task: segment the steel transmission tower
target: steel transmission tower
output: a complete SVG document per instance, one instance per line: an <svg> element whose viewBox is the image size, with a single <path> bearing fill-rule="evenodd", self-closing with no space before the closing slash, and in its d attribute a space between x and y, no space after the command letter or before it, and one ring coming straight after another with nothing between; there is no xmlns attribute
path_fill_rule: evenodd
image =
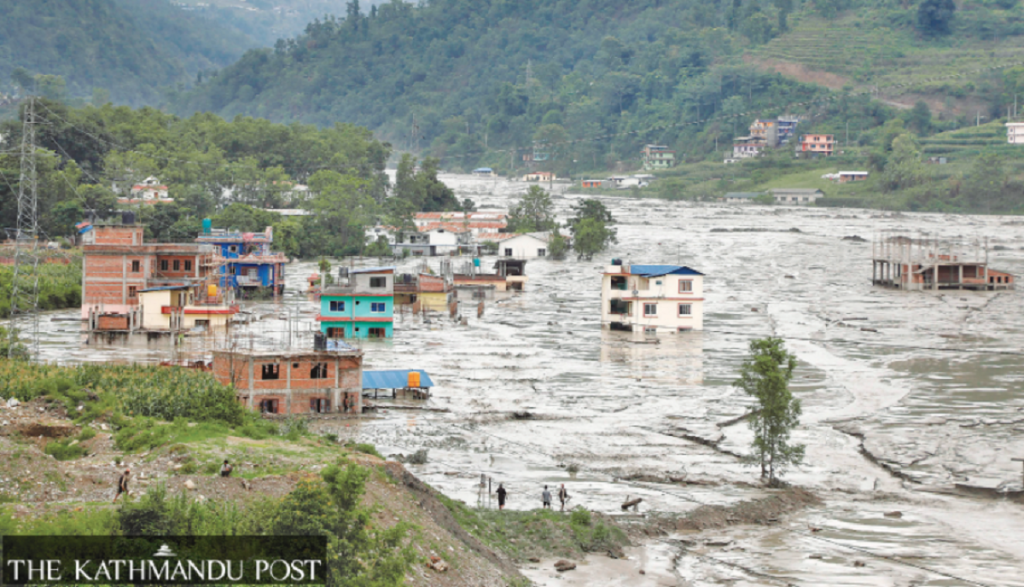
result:
<svg viewBox="0 0 1024 587"><path fill-rule="evenodd" d="M8 357L15 357L19 336L26 345L30 358L38 358L39 348L38 309L39 275L40 253L37 202L36 140L35 129L36 124L34 98L29 96L24 112L24 120L21 147L20 174L17 198L18 213L15 233L15 259L12 281Z"/></svg>

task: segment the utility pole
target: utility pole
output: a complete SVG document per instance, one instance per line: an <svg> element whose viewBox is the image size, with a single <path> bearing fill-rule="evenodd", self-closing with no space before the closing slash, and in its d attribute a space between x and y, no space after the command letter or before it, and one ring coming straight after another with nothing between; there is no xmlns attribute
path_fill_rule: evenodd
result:
<svg viewBox="0 0 1024 587"><path fill-rule="evenodd" d="M17 204L17 223L15 235L15 258L11 289L8 357L13 358L16 354L18 335L23 332L27 333L27 345L30 358L38 358L39 335L38 326L39 257L37 195L36 144L35 127L36 123L34 97L29 97L25 107L21 150L20 173Z"/></svg>

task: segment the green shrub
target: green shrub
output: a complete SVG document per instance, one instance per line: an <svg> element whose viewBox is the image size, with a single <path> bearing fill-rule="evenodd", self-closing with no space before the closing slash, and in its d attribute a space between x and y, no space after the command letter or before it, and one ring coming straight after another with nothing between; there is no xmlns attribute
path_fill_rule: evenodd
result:
<svg viewBox="0 0 1024 587"><path fill-rule="evenodd" d="M361 453L372 455L382 459L385 459L377 450L373 444L365 443L355 443L350 441L345 444L346 447Z"/></svg>
<svg viewBox="0 0 1024 587"><path fill-rule="evenodd" d="M57 460L64 461L80 458L87 453L86 449L79 444L70 444L71 440L66 440L53 441L47 444L44 450L45 453L52 456Z"/></svg>
<svg viewBox="0 0 1024 587"><path fill-rule="evenodd" d="M80 433L77 438L80 442L89 440L95 437L98 433L92 428L87 426L83 427Z"/></svg>

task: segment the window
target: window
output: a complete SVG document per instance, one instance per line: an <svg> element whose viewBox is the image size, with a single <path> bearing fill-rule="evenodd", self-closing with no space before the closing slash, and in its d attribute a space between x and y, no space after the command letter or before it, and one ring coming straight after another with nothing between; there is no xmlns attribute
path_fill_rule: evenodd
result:
<svg viewBox="0 0 1024 587"><path fill-rule="evenodd" d="M371 304L371 313L384 313L386 310L386 302L375 302Z"/></svg>
<svg viewBox="0 0 1024 587"><path fill-rule="evenodd" d="M141 264L139 260L133 260L131 263L131 272L136 273L140 272L141 268Z"/></svg>
<svg viewBox="0 0 1024 587"><path fill-rule="evenodd" d="M690 280L679 280L679 293L687 293L693 291L693 282Z"/></svg>
<svg viewBox="0 0 1024 587"><path fill-rule="evenodd" d="M233 253L237 253L238 251L238 246L236 245L230 245L228 248L228 252Z"/></svg>
<svg viewBox="0 0 1024 587"><path fill-rule="evenodd" d="M173 263L173 270L176 271L180 271L180 261L178 260L174 260Z"/></svg>
<svg viewBox="0 0 1024 587"><path fill-rule="evenodd" d="M310 399L310 412L315 413L326 413L330 412L330 399L318 398L316 399Z"/></svg>
<svg viewBox="0 0 1024 587"><path fill-rule="evenodd" d="M660 280L658 280L654 283L659 286L663 284L664 283Z"/></svg>
<svg viewBox="0 0 1024 587"><path fill-rule="evenodd" d="M315 363L312 368L310 374L310 379L326 379L328 374L327 363Z"/></svg>
<svg viewBox="0 0 1024 587"><path fill-rule="evenodd" d="M386 277L370 277L370 288L386 288Z"/></svg>
<svg viewBox="0 0 1024 587"><path fill-rule="evenodd" d="M382 338L386 337L386 328L368 328L368 336L371 338Z"/></svg>
<svg viewBox="0 0 1024 587"><path fill-rule="evenodd" d="M678 312L679 316L688 316L692 315L692 304L678 304Z"/></svg>
<svg viewBox="0 0 1024 587"><path fill-rule="evenodd" d="M657 303L644 303L644 316L657 316Z"/></svg>
<svg viewBox="0 0 1024 587"><path fill-rule="evenodd" d="M538 257L546 257L546 249L542 248L538 249Z"/></svg>
<svg viewBox="0 0 1024 587"><path fill-rule="evenodd" d="M327 338L334 339L340 339L345 338L345 329L338 327L331 327L327 328Z"/></svg>
<svg viewBox="0 0 1024 587"><path fill-rule="evenodd" d="M187 271L191 271L192 269L192 261L190 260L185 260L184 263L184 270Z"/></svg>
<svg viewBox="0 0 1024 587"><path fill-rule="evenodd" d="M128 286L128 297L131 298L136 298L137 296L138 291L137 286Z"/></svg>
<svg viewBox="0 0 1024 587"><path fill-rule="evenodd" d="M345 301L330 301L329 304L330 310L328 311L335 312L345 312Z"/></svg>
<svg viewBox="0 0 1024 587"><path fill-rule="evenodd" d="M647 334L656 334L657 332L657 327L645 327L644 329L644 333Z"/></svg>
<svg viewBox="0 0 1024 587"><path fill-rule="evenodd" d="M278 413L279 400L275 399L260 400L260 409L261 413Z"/></svg>
<svg viewBox="0 0 1024 587"><path fill-rule="evenodd" d="M265 364L261 365L261 378L264 380L278 380L280 372L278 364Z"/></svg>
<svg viewBox="0 0 1024 587"><path fill-rule="evenodd" d="M513 255L513 251L511 248L507 248L503 250L505 251L504 256L508 257L512 257Z"/></svg>
<svg viewBox="0 0 1024 587"><path fill-rule="evenodd" d="M167 260L161 260L160 263L160 267L161 271L167 271L169 266L169 265Z"/></svg>

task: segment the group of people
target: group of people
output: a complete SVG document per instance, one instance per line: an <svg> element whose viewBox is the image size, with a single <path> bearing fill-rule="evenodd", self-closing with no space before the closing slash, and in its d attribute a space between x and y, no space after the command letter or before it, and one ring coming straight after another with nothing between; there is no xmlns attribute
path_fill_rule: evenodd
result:
<svg viewBox="0 0 1024 587"><path fill-rule="evenodd" d="M503 483L499 483L499 486L496 492L497 493L499 509L503 510L508 497L508 491L503 487ZM545 485L541 494L542 503L542 507L546 509L551 509L552 505L552 496L547 484ZM564 511L566 504L570 498L564 484L561 484L558 490L557 495L560 501L561 508L560 511Z"/></svg>
<svg viewBox="0 0 1024 587"><path fill-rule="evenodd" d="M116 493L113 501L115 504L122 494L129 495L129 489L128 485L131 476L131 472L130 468L126 468L123 473L119 478L117 484ZM233 467L228 460L224 460L219 472L220 477L230 477L233 470Z"/></svg>

